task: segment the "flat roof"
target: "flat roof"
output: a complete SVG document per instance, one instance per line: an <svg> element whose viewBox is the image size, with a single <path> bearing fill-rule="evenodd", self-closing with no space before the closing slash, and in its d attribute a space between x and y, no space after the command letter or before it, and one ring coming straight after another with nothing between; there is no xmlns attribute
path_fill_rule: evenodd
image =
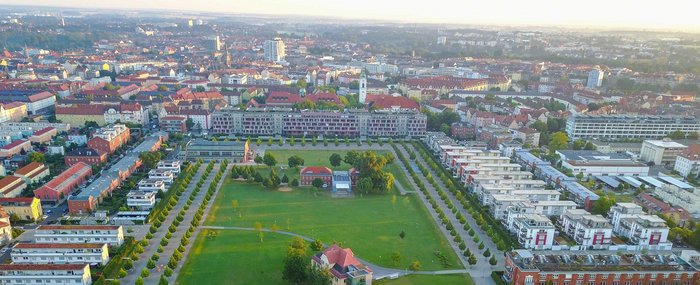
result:
<svg viewBox="0 0 700 285"><path fill-rule="evenodd" d="M613 188L617 188L620 184L620 182L614 178L610 176L595 176L595 178L603 182Z"/></svg>
<svg viewBox="0 0 700 285"><path fill-rule="evenodd" d="M673 185L682 189L686 189L686 190L690 189L694 189L695 187L687 183L669 176L658 176L658 178Z"/></svg>
<svg viewBox="0 0 700 285"><path fill-rule="evenodd" d="M645 176L643 177L639 177L639 179L655 187L662 187L667 184L665 184L665 183L656 179L652 177Z"/></svg>
<svg viewBox="0 0 700 285"><path fill-rule="evenodd" d="M642 184L643 183L633 177L627 176L618 176L617 178L625 182L631 186L635 188L639 188Z"/></svg>

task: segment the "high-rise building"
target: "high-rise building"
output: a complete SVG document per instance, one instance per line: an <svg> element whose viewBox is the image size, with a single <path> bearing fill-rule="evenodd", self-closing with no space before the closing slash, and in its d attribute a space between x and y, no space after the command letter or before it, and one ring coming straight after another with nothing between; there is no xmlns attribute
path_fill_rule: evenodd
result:
<svg viewBox="0 0 700 285"><path fill-rule="evenodd" d="M586 87L590 89L594 89L602 86L602 79L603 81L604 74L601 70L597 69L594 69L589 72Z"/></svg>
<svg viewBox="0 0 700 285"><path fill-rule="evenodd" d="M220 38L217 34L217 36L213 36L207 40L207 48L212 51L220 51L221 47L221 43Z"/></svg>
<svg viewBox="0 0 700 285"><path fill-rule="evenodd" d="M366 103L367 89L367 77L365 72L363 71L360 76L359 85L359 93L358 91L359 96L358 97L359 103L365 104Z"/></svg>
<svg viewBox="0 0 700 285"><path fill-rule="evenodd" d="M272 40L267 40L264 44L264 50L265 60L269 61L278 62L283 61L286 55L285 49L285 45L281 38L275 38Z"/></svg>

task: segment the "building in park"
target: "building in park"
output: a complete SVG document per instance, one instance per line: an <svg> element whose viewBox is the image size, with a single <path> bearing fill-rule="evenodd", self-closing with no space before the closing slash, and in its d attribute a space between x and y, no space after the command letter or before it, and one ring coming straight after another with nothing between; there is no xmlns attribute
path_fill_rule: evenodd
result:
<svg viewBox="0 0 700 285"><path fill-rule="evenodd" d="M571 209L562 214L558 222L561 226L562 232L574 240L578 244L590 248L598 249L603 248L611 243L613 232L613 228L607 219L601 215L594 215L583 209Z"/></svg>
<svg viewBox="0 0 700 285"><path fill-rule="evenodd" d="M186 158L191 161L196 161L200 159L204 161L219 160L228 159L229 161L234 163L245 162L249 160L250 151L249 146L247 141L240 142L230 141L210 141L202 139L196 139L187 144L186 154Z"/></svg>
<svg viewBox="0 0 700 285"><path fill-rule="evenodd" d="M90 264L95 263L104 266L109 260L108 244L104 243L26 243L20 242L13 247L11 253L12 262L16 264Z"/></svg>
<svg viewBox="0 0 700 285"><path fill-rule="evenodd" d="M27 188L27 184L21 178L16 176L11 175L0 179L0 196L6 198L19 197L23 190Z"/></svg>
<svg viewBox="0 0 700 285"><path fill-rule="evenodd" d="M157 165L157 169L162 170L170 170L175 175L179 175L179 174L181 170L181 162L178 160L160 160Z"/></svg>
<svg viewBox="0 0 700 285"><path fill-rule="evenodd" d="M89 148L78 148L67 153L64 157L64 161L67 166L71 166L81 162L90 165L96 165L101 164L106 162L108 158L108 153L101 153L96 150Z"/></svg>
<svg viewBox="0 0 700 285"><path fill-rule="evenodd" d="M36 221L40 220L43 215L43 208L42 210L40 199L33 197L17 197L13 198L0 198L0 205L8 214L13 215L17 215L18 218L22 220L32 221Z"/></svg>
<svg viewBox="0 0 700 285"><path fill-rule="evenodd" d="M29 152L32 148L30 140L21 139L10 142L12 143L0 147L0 158L10 158L15 155L19 154L23 152Z"/></svg>
<svg viewBox="0 0 700 285"><path fill-rule="evenodd" d="M117 124L110 127L105 127L100 129L94 133L92 139L88 140L87 147L93 149L101 153L106 153L110 155L129 141L130 135L130 130L125 125Z"/></svg>
<svg viewBox="0 0 700 285"><path fill-rule="evenodd" d="M151 191L131 190L127 195L127 206L136 210L141 211L147 211L154 207L156 201L155 197L157 192Z"/></svg>
<svg viewBox="0 0 700 285"><path fill-rule="evenodd" d="M90 165L80 162L73 165L50 181L34 191L35 197L39 198L42 202L48 202L57 203L68 197L77 187L85 182L92 174L92 168Z"/></svg>
<svg viewBox="0 0 700 285"><path fill-rule="evenodd" d="M183 116L164 116L159 119L160 127L161 131L172 132L179 132L183 133L187 132L186 122L187 118Z"/></svg>
<svg viewBox="0 0 700 285"><path fill-rule="evenodd" d="M505 269L503 279L507 284L518 285L568 284L621 285L653 284L660 285L665 284L669 285L674 284L691 285L696 284L700 278L698 263L700 253L693 250L683 250L679 256L669 251L626 251L622 250L614 251L598 250L594 251L552 250L532 250L520 249L506 253Z"/></svg>
<svg viewBox="0 0 700 285"><path fill-rule="evenodd" d="M300 173L299 186L312 186L315 179L321 179L326 187L331 186L333 182L333 171L327 167L319 166L308 166L300 169Z"/></svg>
<svg viewBox="0 0 700 285"><path fill-rule="evenodd" d="M700 144L692 144L677 156L674 166L674 170L678 172L678 173L685 178L692 177L696 177L700 176Z"/></svg>
<svg viewBox="0 0 700 285"><path fill-rule="evenodd" d="M349 171L333 171L332 192L340 194L349 194L352 190L352 185L351 175Z"/></svg>
<svg viewBox="0 0 700 285"><path fill-rule="evenodd" d="M124 240L123 230L122 226L100 225L41 225L36 228L35 237L35 242L40 243L106 243L110 246L120 246Z"/></svg>
<svg viewBox="0 0 700 285"><path fill-rule="evenodd" d="M688 147L684 145L673 141L669 139L665 139L661 140L645 140L642 145L640 156L640 160L651 163L652 162L656 165L674 166L677 156L681 155Z"/></svg>
<svg viewBox="0 0 700 285"><path fill-rule="evenodd" d="M313 268L328 270L332 276L332 285L361 284L371 285L373 278L373 271L368 267L358 261L354 256L354 254L350 248L342 248L335 244L316 254L313 255L311 260Z"/></svg>
<svg viewBox="0 0 700 285"><path fill-rule="evenodd" d="M15 171L13 175L22 179L25 183L30 184L38 183L39 182L49 175L49 169L43 163L35 162L30 162L30 163L19 169Z"/></svg>
<svg viewBox="0 0 700 285"><path fill-rule="evenodd" d="M675 116L625 115L579 115L570 116L567 120L566 132L571 140L582 139L598 139L602 140L634 138L649 139L658 139L663 138L675 131L680 131L687 133L698 132L700 129L700 120L691 116Z"/></svg>
<svg viewBox="0 0 700 285"><path fill-rule="evenodd" d="M169 185L173 183L175 176L171 170L164 169L160 169L156 168L157 169L151 169L148 173L148 177L149 179L153 179L160 180L167 185Z"/></svg>
<svg viewBox="0 0 700 285"><path fill-rule="evenodd" d="M427 117L418 111L398 109L394 111L388 110L374 111L358 110L341 112L337 111L293 111L287 110L249 109L245 111L232 108L224 108L212 114L212 133L252 135L313 136L320 135L332 137L422 137L426 134Z"/></svg>
<svg viewBox="0 0 700 285"><path fill-rule="evenodd" d="M92 284L91 272L89 264L84 263L82 264L0 264L0 284L54 284L77 285L88 285Z"/></svg>

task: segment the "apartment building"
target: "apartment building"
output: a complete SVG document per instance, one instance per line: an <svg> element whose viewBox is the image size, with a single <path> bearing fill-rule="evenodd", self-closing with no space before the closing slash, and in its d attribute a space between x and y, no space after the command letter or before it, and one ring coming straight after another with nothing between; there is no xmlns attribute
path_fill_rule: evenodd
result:
<svg viewBox="0 0 700 285"><path fill-rule="evenodd" d="M406 111L388 112L376 111L372 112L364 111L341 112L335 111L302 112L290 111L250 110L244 111L226 108L215 112L212 116L212 133L251 135L315 136L317 135L347 137L420 137L424 135L426 131L427 117L422 113L415 111Z"/></svg>
<svg viewBox="0 0 700 285"><path fill-rule="evenodd" d="M4 211L11 215L17 215L18 219L29 221L35 221L39 220L43 216L43 212L41 204L39 199L35 197L16 197L14 198L0 198L0 205Z"/></svg>
<svg viewBox="0 0 700 285"><path fill-rule="evenodd" d="M661 187L655 187L653 194L658 197L665 202L678 207L682 208L686 211L692 214L696 214L700 213L700 190L696 189L689 191L684 190L672 185L665 185Z"/></svg>
<svg viewBox="0 0 700 285"><path fill-rule="evenodd" d="M571 209L573 210L568 210L560 217L559 222L562 232L574 240L577 244L588 247L588 248L599 249L603 248L611 243L613 232L613 227L606 218L601 215L594 215L582 209Z"/></svg>
<svg viewBox="0 0 700 285"><path fill-rule="evenodd" d="M104 266L109 260L108 244L104 243L63 243L59 244L55 243L26 243L20 242L13 247L11 253L12 263L19 264L91 264L95 263Z"/></svg>
<svg viewBox="0 0 700 285"><path fill-rule="evenodd" d="M35 162L31 162L19 169L14 172L13 175L22 179L25 183L30 184L36 183L40 181L49 175L49 169L43 163Z"/></svg>
<svg viewBox="0 0 700 285"><path fill-rule="evenodd" d="M4 198L8 198L19 197L23 190L27 188L27 184L19 177L10 175L12 176L7 176L1 179L0 180L0 196Z"/></svg>
<svg viewBox="0 0 700 285"><path fill-rule="evenodd" d="M691 145L677 156L674 166L674 170L678 172L682 176L685 178L692 177L696 177L700 176L700 143Z"/></svg>
<svg viewBox="0 0 700 285"><path fill-rule="evenodd" d="M78 162L70 167L50 181L34 191L35 196L43 201L50 201L55 203L64 199L69 195L92 174L92 167L82 162Z"/></svg>
<svg viewBox="0 0 700 285"><path fill-rule="evenodd" d="M147 211L154 207L156 200L155 195L156 197L156 192L152 191L131 190L127 195L127 205L129 208L133 208L137 210L143 211Z"/></svg>
<svg viewBox="0 0 700 285"><path fill-rule="evenodd" d="M699 268L696 260L699 253L695 251L683 251L680 256L668 251L651 251L647 252L633 251L606 251L532 250L520 249L506 253L505 270L503 278L507 284L520 285L568 284L619 285L635 285L642 284L669 285L674 284L689 285L696 284L700 278Z"/></svg>
<svg viewBox="0 0 700 285"><path fill-rule="evenodd" d="M547 217L536 214L526 214L515 218L511 228L509 228L509 231L517 236L518 241L523 248L530 249L551 249L554 241L555 228L551 221Z"/></svg>
<svg viewBox="0 0 700 285"><path fill-rule="evenodd" d="M157 165L157 169L165 170L169 170L175 175L179 175L181 168L181 164L179 160L161 160L163 161L159 161Z"/></svg>
<svg viewBox="0 0 700 285"><path fill-rule="evenodd" d="M631 243L642 246L654 246L667 244L669 229L664 220L657 216L644 214L642 207L633 203L618 203L611 208L608 216L611 220L613 228L613 233L618 236L628 238Z"/></svg>
<svg viewBox="0 0 700 285"><path fill-rule="evenodd" d="M139 191L152 192L165 191L165 185L164 181L160 179L155 179L147 178L140 181L139 182L137 186L138 186Z"/></svg>
<svg viewBox="0 0 700 285"><path fill-rule="evenodd" d="M690 116L672 116L620 115L580 115L574 115L569 117L566 124L566 132L570 139L614 139L631 138L654 139L662 138L675 131L681 131L687 133L700 131L700 122L697 118Z"/></svg>
<svg viewBox="0 0 700 285"><path fill-rule="evenodd" d="M642 145L640 156L641 161L652 162L656 165L674 166L677 156L681 155L688 147L684 145L673 141L669 139L665 139L661 140L645 140Z"/></svg>
<svg viewBox="0 0 700 285"><path fill-rule="evenodd" d="M0 264L0 284L54 284L77 285L88 285L92 284L90 266L86 263L81 264Z"/></svg>
<svg viewBox="0 0 700 285"><path fill-rule="evenodd" d="M124 240L124 236L122 226L98 225L40 225L35 232L35 242L40 243L106 243L110 246L118 246L122 244Z"/></svg>
<svg viewBox="0 0 700 285"><path fill-rule="evenodd" d="M173 183L174 177L173 173L171 170L163 169L153 169L148 172L149 177L147 178L152 179L159 180L163 181L166 185L169 185Z"/></svg>
<svg viewBox="0 0 700 285"><path fill-rule="evenodd" d="M92 139L88 140L87 147L93 149L101 153L106 153L111 155L113 153L119 148L126 144L130 137L130 130L124 125L120 124L116 124L110 127L105 127L100 129L94 133Z"/></svg>
<svg viewBox="0 0 700 285"><path fill-rule="evenodd" d="M108 153L105 152L101 153L96 150L88 148L78 148L66 153L64 157L64 161L67 166L71 166L81 162L90 165L96 165L101 164L106 162L108 158Z"/></svg>

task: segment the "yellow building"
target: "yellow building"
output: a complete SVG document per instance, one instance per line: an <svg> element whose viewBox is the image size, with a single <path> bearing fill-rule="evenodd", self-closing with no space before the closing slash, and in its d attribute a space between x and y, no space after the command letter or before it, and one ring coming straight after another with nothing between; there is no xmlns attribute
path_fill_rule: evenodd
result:
<svg viewBox="0 0 700 285"><path fill-rule="evenodd" d="M39 198L33 197L18 197L16 198L0 198L0 205L9 215L16 214L20 220L31 220L35 221L40 220L43 215L43 212Z"/></svg>

